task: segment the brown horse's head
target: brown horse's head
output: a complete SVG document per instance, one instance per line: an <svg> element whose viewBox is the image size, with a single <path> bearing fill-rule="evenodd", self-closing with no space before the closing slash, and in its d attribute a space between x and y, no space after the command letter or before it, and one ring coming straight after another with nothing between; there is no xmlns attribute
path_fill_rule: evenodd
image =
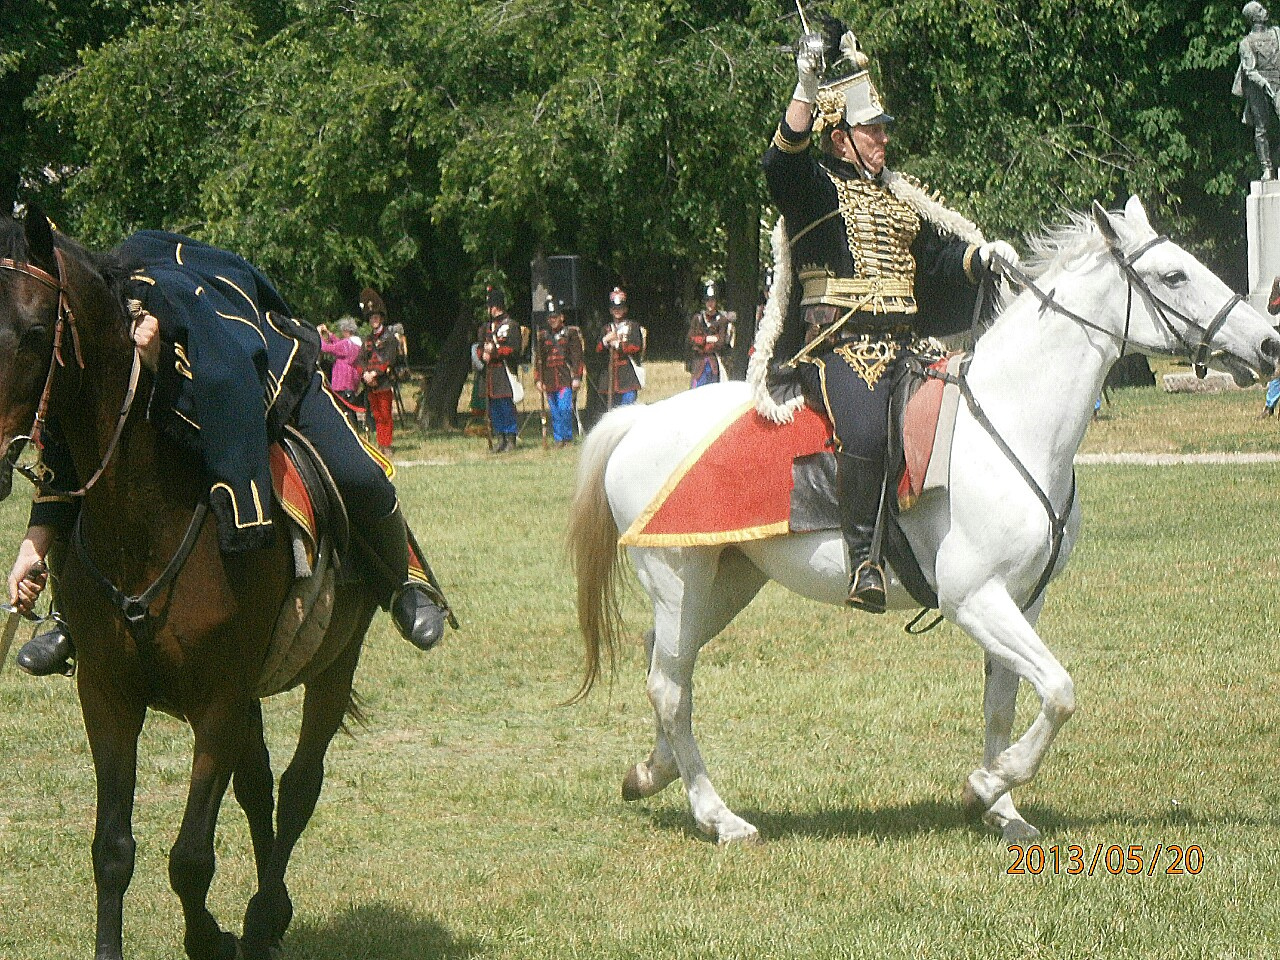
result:
<svg viewBox="0 0 1280 960"><path fill-rule="evenodd" d="M0 228L0 500L11 492L13 467L25 441L13 442L30 434L40 398L52 361L54 333L59 311L60 275L52 228L42 211L32 208L23 222L9 221Z"/></svg>
<svg viewBox="0 0 1280 960"><path fill-rule="evenodd" d="M47 385L54 394L61 367L85 364L81 350L98 339L103 329L101 317L123 321L124 313L120 291L121 269L111 257L95 256L62 234L56 234L42 210L30 206L24 221L0 221L0 501L11 492L13 467L32 429ZM115 342L128 343L124 323L108 323L105 328ZM60 348L54 353L59 324L62 328Z"/></svg>

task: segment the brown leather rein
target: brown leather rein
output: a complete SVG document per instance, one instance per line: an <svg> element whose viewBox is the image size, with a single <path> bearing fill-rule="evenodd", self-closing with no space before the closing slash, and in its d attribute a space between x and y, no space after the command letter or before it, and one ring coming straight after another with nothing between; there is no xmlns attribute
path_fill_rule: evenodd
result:
<svg viewBox="0 0 1280 960"><path fill-rule="evenodd" d="M0 269L24 275L44 285L56 293L58 299L53 348L49 367L30 434L13 437L0 457L0 464L6 464L33 483L39 490L43 490L51 475L43 463L43 448L40 441L44 431L56 369L66 366L62 348L66 332L70 331L71 345L79 368L84 371L85 365L76 319L61 278L63 272L63 256L60 249L54 248L59 276L54 276L35 265L0 257ZM135 397L141 368L140 354L135 347L127 390L113 434L100 464L88 481L78 490L60 496L83 497L102 476L111 460L121 436ZM37 461L33 466L19 465L18 460L28 443L37 449Z"/></svg>

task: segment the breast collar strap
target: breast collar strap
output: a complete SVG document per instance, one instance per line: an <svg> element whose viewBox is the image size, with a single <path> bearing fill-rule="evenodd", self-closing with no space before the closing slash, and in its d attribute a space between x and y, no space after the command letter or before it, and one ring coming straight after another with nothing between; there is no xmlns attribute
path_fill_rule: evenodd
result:
<svg viewBox="0 0 1280 960"><path fill-rule="evenodd" d="M958 387L975 421L982 427L1034 494L1047 514L1050 534L1050 549L1047 561L1027 600L1019 608L1025 613L1039 600L1051 577L1061 552L1067 522L1076 499L1076 475L1073 467L1070 493L1062 511L1057 511L1047 494L996 429L973 393L967 379L968 366L972 359L972 355L966 357L957 374L951 374L940 368L926 367L923 375Z"/></svg>
<svg viewBox="0 0 1280 960"><path fill-rule="evenodd" d="M151 604L176 579L194 548L209 510L208 504L202 501L196 506L184 537L176 552L158 578L143 593L129 597L119 589L100 571L89 555L83 532L83 510L78 514L72 533L72 543L77 556L107 594L115 607L124 617L126 627L140 646L151 644L155 634L154 620L150 611Z"/></svg>

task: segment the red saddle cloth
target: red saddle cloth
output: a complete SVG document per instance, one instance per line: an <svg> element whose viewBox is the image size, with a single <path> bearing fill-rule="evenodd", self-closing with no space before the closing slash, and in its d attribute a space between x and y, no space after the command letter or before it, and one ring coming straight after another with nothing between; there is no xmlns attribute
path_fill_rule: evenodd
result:
<svg viewBox="0 0 1280 960"><path fill-rule="evenodd" d="M319 541L319 532L312 497L295 463L278 442L269 447L269 461L276 499L307 541L312 560ZM425 583L430 582L419 554L416 542L410 536L408 578ZM395 473L391 463L379 455L374 457L389 475Z"/></svg>
<svg viewBox="0 0 1280 960"><path fill-rule="evenodd" d="M648 506L619 539L622 546L673 547L725 544L789 534L793 484L792 464L797 458L831 449L832 429L829 419L807 406L799 409L791 423L779 425L760 415L749 402L735 409L682 462ZM938 434L939 414L943 407L944 383L928 377L908 402L904 436L905 467L897 486L900 511L912 506L922 493ZM949 444L950 433L941 438Z"/></svg>
<svg viewBox="0 0 1280 960"><path fill-rule="evenodd" d="M749 402L737 408L686 457L648 507L622 536L619 543L628 546L689 546L741 542L785 534L788 530L794 458L823 451L831 439L831 425L825 416L805 406L790 424L778 425L760 415Z"/></svg>

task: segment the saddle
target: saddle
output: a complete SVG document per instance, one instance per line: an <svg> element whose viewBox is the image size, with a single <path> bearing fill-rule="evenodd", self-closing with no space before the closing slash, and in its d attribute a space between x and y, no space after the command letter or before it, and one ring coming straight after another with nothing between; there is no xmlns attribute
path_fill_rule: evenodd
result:
<svg viewBox="0 0 1280 960"><path fill-rule="evenodd" d="M924 608L936 609L939 603L898 523L898 516L930 493L948 486L951 440L960 397L957 387L929 374L929 370L954 374L968 363L966 356L952 355L932 363L915 358L903 363L892 386L886 460L886 480L877 530L881 552L913 599ZM824 450L794 460L790 523L792 532L838 529L840 525L834 454Z"/></svg>

